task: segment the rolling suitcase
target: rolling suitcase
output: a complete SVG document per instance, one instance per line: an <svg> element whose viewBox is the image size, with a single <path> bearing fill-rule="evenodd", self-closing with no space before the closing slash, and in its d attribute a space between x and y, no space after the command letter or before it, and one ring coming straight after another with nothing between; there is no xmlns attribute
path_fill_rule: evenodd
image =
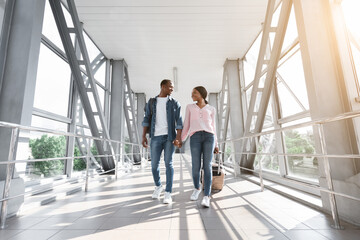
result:
<svg viewBox="0 0 360 240"><path fill-rule="evenodd" d="M224 185L225 177L225 172L221 158L219 158L219 163L213 163L212 166L212 184L211 188L212 192L217 192L221 191ZM204 174L203 167L201 170L201 183L203 184L203 188L204 186L203 182ZM215 156L214 159L215 161Z"/></svg>

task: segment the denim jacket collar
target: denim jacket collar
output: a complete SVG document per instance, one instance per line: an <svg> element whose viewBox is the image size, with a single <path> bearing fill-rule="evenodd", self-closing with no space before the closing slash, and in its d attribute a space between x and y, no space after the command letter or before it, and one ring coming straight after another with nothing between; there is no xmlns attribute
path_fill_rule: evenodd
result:
<svg viewBox="0 0 360 240"><path fill-rule="evenodd" d="M171 95L166 96L168 97L168 100L172 100L173 99ZM156 99L160 96L158 95L156 95L155 98Z"/></svg>

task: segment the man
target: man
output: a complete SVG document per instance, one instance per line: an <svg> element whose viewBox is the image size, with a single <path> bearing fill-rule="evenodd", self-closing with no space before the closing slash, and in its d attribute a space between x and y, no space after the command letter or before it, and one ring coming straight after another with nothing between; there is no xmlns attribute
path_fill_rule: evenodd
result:
<svg viewBox="0 0 360 240"><path fill-rule="evenodd" d="M171 93L173 92L173 84L171 80L165 79L160 83L161 90L159 95L152 99L150 99L146 105L146 109L144 119L142 123L143 129L142 143L144 147L148 147L148 142L146 136L146 134L150 128L149 134L151 139L150 149L151 155L152 172L155 185L156 186L152 196L153 199L158 199L160 196L163 189L160 178L160 157L163 150L166 169L166 186L165 190L164 203L168 204L172 203L171 193L172 189L174 171L173 166L173 154L176 146L181 147L181 133L183 126L181 114L181 106L176 100L171 97Z"/></svg>

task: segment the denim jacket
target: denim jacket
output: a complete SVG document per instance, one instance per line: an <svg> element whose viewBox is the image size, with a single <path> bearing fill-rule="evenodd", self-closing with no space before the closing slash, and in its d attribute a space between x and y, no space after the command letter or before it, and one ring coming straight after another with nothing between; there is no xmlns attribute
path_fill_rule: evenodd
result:
<svg viewBox="0 0 360 240"><path fill-rule="evenodd" d="M171 141L175 140L176 136L176 129L182 129L183 127L183 123L181 115L181 106L179 102L174 99L170 96L169 95L169 100L167 101L166 108L167 115L168 131L168 140ZM150 129L150 137L151 139L154 135L155 131L156 113L157 97L159 96L156 96L154 100L155 101L152 101L153 104L152 109L153 110ZM149 101L148 101L146 105L145 112L144 121L143 119L142 126L145 127L149 127L149 119L151 115L149 103L151 102Z"/></svg>

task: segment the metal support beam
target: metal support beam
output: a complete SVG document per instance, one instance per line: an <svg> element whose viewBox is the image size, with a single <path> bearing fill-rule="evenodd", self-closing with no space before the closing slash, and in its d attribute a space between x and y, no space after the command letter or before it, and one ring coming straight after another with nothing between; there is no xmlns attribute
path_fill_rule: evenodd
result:
<svg viewBox="0 0 360 240"><path fill-rule="evenodd" d="M209 93L209 98L208 96L209 102L209 104L214 107L215 107L216 110L218 110L218 93ZM218 119L216 119L216 123L215 125L217 128L218 124Z"/></svg>
<svg viewBox="0 0 360 240"><path fill-rule="evenodd" d="M209 93L209 98L208 96L209 102L209 104L214 107L215 107L217 113L219 113L218 108L219 110L219 98L218 100L219 93ZM218 116L215 120L217 122L215 123L216 129L216 134L218 131ZM216 154L215 157L216 161L220 160L219 159L219 154ZM185 153L185 148L186 147L182 148L179 150L183 152L181 153ZM219 139L218 140L219 142Z"/></svg>
<svg viewBox="0 0 360 240"><path fill-rule="evenodd" d="M124 60L112 60L112 68L111 89L110 120L110 133L111 139L119 141L123 141L123 136L124 114L124 107L123 109L124 103L125 81L124 79L125 75L124 68L125 68L124 64L125 64Z"/></svg>
<svg viewBox="0 0 360 240"><path fill-rule="evenodd" d="M111 81L110 77L111 73L110 74L111 68L111 64L109 59L106 59L105 65L106 63L105 70L105 85L106 91L105 89L104 104L104 112L107 125L108 129L110 126L109 127L110 122L110 100L111 90L110 92Z"/></svg>
<svg viewBox="0 0 360 240"><path fill-rule="evenodd" d="M91 132L92 136L106 139L110 139L109 133L99 98L86 46L83 34L77 13L75 4L73 0L67 0L67 3L74 27L69 27L66 22L63 10L60 1L50 1L50 3L58 29L61 37L71 70L75 80L79 94ZM113 157L101 157L102 165L105 171L107 171L114 168L114 161ZM107 148L111 151L105 152L103 144L99 141L95 141L96 146L99 154L103 155L107 154L114 155L114 151L111 145ZM76 55L70 34L75 34L76 39L78 40L82 58L79 59ZM89 86L87 88L85 83L81 71L81 66L85 67L88 79ZM102 133L100 136L100 129Z"/></svg>
<svg viewBox="0 0 360 240"><path fill-rule="evenodd" d="M2 19L1 39L0 46L0 93L1 91L4 74L7 55L7 51L9 43L9 39L11 34L11 28L13 25L12 23L13 19L13 15L16 1L7 1L6 5L5 3L4 15Z"/></svg>
<svg viewBox="0 0 360 240"><path fill-rule="evenodd" d="M130 142L134 143L139 145L133 145L132 150L132 156L134 163L140 163L141 161L140 146L139 148L140 141L137 122L137 117L135 111L134 98L134 94L131 89L130 85L130 81L128 71L126 63L124 67L125 75L125 80L124 109L125 117L127 125Z"/></svg>
<svg viewBox="0 0 360 240"><path fill-rule="evenodd" d="M146 97L145 93L136 93L137 101L137 126L139 139L142 139L142 135L143 131L142 123L144 116L144 110L146 103Z"/></svg>
<svg viewBox="0 0 360 240"><path fill-rule="evenodd" d="M71 122L68 126L68 132L72 133L76 133L76 127L77 121L76 123L77 104L79 97L78 92L76 88L75 80L72 74L71 73L70 80L70 90L69 99L68 112L68 116L71 120ZM74 157L74 152L76 139L72 136L67 138L66 155L66 157ZM72 162L75 160L70 159L72 160L66 160L65 163L65 173L69 178L72 176L73 168L74 163ZM78 58L82 57L81 56L81 52L79 48L79 42L76 38L75 43L75 53ZM81 25L81 28L83 28L83 25ZM81 149L80 152L82 152Z"/></svg>
<svg viewBox="0 0 360 240"><path fill-rule="evenodd" d="M39 57L41 37L45 4L45 0L10 0L6 2L4 22L0 45L0 85L0 120L7 122L30 126L31 122L35 91L36 79ZM9 155L11 138L11 129L0 128L0 161L7 161ZM14 159L19 158L27 159L28 155L28 137L15 142ZM17 203L9 201L9 208L8 215L15 214L18 210L24 199L20 197ZM17 171L24 171L27 164L17 164L14 171L9 172L11 178L17 178ZM6 180L7 172L7 165L0 165L0 181ZM23 180L11 188L18 189L16 194L20 194L24 193L24 189ZM20 135L24 134L23 130Z"/></svg>
<svg viewBox="0 0 360 240"><path fill-rule="evenodd" d="M79 135L87 135L85 134L84 123L84 115L83 117L84 110L81 101L80 102L78 91L77 93L77 89L74 93L76 96L74 104L75 104L75 114L73 115L75 124L76 124L76 133ZM87 155L91 156L90 157L90 162L99 172L102 168L101 166L93 155L91 151L88 154L88 146L87 146L89 142L86 138L80 137L79 137L75 139L79 150L82 156ZM99 67L104 63L103 62L102 60L104 59L103 55L99 54L91 63L91 68L94 76ZM87 75L83 75L83 78L86 88L88 88L90 84L89 77L88 79ZM79 47L77 47L79 43L76 40L75 45L76 51L78 51L81 55ZM110 145L104 144L104 150L108 150L106 148ZM107 122L107 127L108 125L108 120Z"/></svg>
<svg viewBox="0 0 360 240"><path fill-rule="evenodd" d="M244 124L242 104L242 95L240 81L239 60L226 60L224 68L226 73L226 77L228 84L228 94L229 104L228 102L229 109L231 132L231 137L236 139L242 137L244 133ZM242 142L238 141L233 143L233 150L236 154L233 155L234 168L237 175L241 172L239 167L241 155L237 153L241 152L241 143Z"/></svg>
<svg viewBox="0 0 360 240"><path fill-rule="evenodd" d="M76 112L74 116L74 120L76 124L76 133L79 135L86 135L84 127L84 115L83 117L84 110L77 91L73 93L76 94L75 103L75 108L74 108ZM102 168L101 166L93 155L91 151L88 154L88 147L89 141L85 138L79 137L75 139L78 147L82 156L86 155L90 155L90 162L99 172ZM91 63L91 68L94 76L97 71L104 62L104 56L100 53ZM83 78L86 88L88 88L90 84L89 78L84 73ZM79 57L82 55L78 46L80 44L76 40L75 45L76 51L80 53ZM110 145L104 144L104 151ZM107 127L108 125L108 119L107 122ZM107 107L105 104L105 109ZM106 116L105 117L107 120Z"/></svg>
<svg viewBox="0 0 360 240"><path fill-rule="evenodd" d="M221 142L226 140L229 120L230 110L229 111L230 106L229 101L228 81L226 69L224 64L224 68L222 84L222 89L219 94L219 102L217 110L218 113L217 118L218 118L217 125L217 131L218 141ZM221 157L222 157L222 161L225 162L225 154L224 156L225 148L226 143L223 143L219 144L219 150L223 153Z"/></svg>
<svg viewBox="0 0 360 240"><path fill-rule="evenodd" d="M40 1L32 0L19 0L15 1L7 1L4 24L11 24L3 28L0 46L1 46L0 61L2 64L0 71L0 81L1 85L0 96L0 120L3 121L25 125L31 125L32 111L34 99L36 78L39 57L43 17L45 4L45 0ZM0 131L0 161L7 159L10 141L11 131L3 128ZM0 166L0 181L5 178L6 165ZM27 145L27 141L20 144ZM14 2L17 2L13 7Z"/></svg>
<svg viewBox="0 0 360 240"><path fill-rule="evenodd" d="M294 0L294 9L299 36L300 47L309 102L311 119L316 119L334 116L348 112L350 99L345 86L343 69L340 62L340 55L334 28L330 4L330 2L325 0L314 1L308 0ZM356 140L353 135L354 129L352 120L345 120L326 124L322 126L321 133L314 127L315 144L316 152L332 154L358 154L358 150L355 144ZM344 193L349 192L356 194L351 189L351 184L346 184L347 179L359 173L359 169L355 168L360 159L352 159L348 158L340 159L329 158L327 159L319 159L319 173L320 177L319 182L322 187ZM359 209L359 203L339 197L335 198L333 194L321 193L324 209L332 210L335 223L336 221L336 201L340 213L355 222L359 222L359 214L353 209ZM341 34L345 34L342 28ZM332 181L335 183L332 187ZM338 228L341 226L334 226Z"/></svg>
<svg viewBox="0 0 360 240"><path fill-rule="evenodd" d="M360 76L360 72L357 72L354 60L354 52L360 51L360 39L356 39L350 31L346 29L347 34L344 34L345 29L344 28L346 25L341 4L334 2L331 7L332 12L334 21L334 31L336 35L338 51L339 53L339 59L342 69L343 76L346 90L346 94L348 97L349 106L347 111L360 111L360 88L359 84ZM350 131L351 139L359 139L360 129L360 119L356 117L353 121L354 127L354 131ZM351 141L353 149L359 149L360 145L360 141L355 141ZM360 172L360 161L355 161L357 171ZM355 48L354 49L350 48L352 43Z"/></svg>
<svg viewBox="0 0 360 240"><path fill-rule="evenodd" d="M278 24L275 28L271 26L276 0L270 0L268 3L267 13L266 14L261 43L258 60L256 68L254 81L246 121L244 132L244 137L251 133L257 133L261 132L263 126L270 97L274 83L277 67L280 57L285 33L291 10L292 2L291 0L283 0L282 3ZM246 168L253 169L253 165L255 158L255 154L248 154L250 155L242 154L241 166ZM242 152L250 151L250 153L256 153L256 146L255 139L250 140L246 139L242 141ZM275 31L275 36L273 44L269 44L270 33ZM262 68L267 67L266 77L264 81L262 81ZM271 52L270 59L266 58L269 52Z"/></svg>

